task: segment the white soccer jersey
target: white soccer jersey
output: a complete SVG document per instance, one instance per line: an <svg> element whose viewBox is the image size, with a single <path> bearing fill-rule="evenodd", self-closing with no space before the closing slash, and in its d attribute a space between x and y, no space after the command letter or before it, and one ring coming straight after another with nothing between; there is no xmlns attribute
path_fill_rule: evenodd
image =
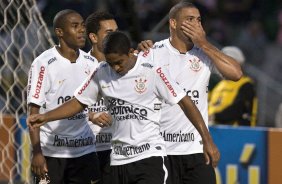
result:
<svg viewBox="0 0 282 184"><path fill-rule="evenodd" d="M81 103L89 105L94 104L99 92L104 98L107 106L114 120L113 126L111 165L121 165L133 162L153 156L166 156L164 141L160 133L160 129L159 125L160 115L161 99L165 99L169 104L175 104L186 95L183 91L170 77L161 67L153 66L152 62L140 54L135 65L128 73L123 76L118 75L107 63L102 63L96 72L76 91L75 96Z"/></svg>
<svg viewBox="0 0 282 184"><path fill-rule="evenodd" d="M75 90L97 67L98 61L80 49L79 57L75 63L71 63L70 61L59 54L55 47L51 48L52 49L47 50L37 57L32 64L29 74L28 89L27 104L32 103L41 106L40 112L47 112L59 106L72 98ZM65 158L69 158L78 157L95 151L95 137L88 124L87 109L69 118L50 122L40 127L40 136L42 151L45 156Z"/></svg>
<svg viewBox="0 0 282 184"><path fill-rule="evenodd" d="M89 122L89 124L93 132L96 137L95 141L96 149L97 152L100 151L110 150L111 148L112 130L112 126L108 127L105 127L101 128L100 126L96 125L91 122ZM102 98L90 107L88 109L93 112L106 112L108 111L106 105L105 107L105 102L104 98Z"/></svg>
<svg viewBox="0 0 282 184"><path fill-rule="evenodd" d="M214 66L208 57L204 54L202 50L196 47L185 54L182 54L170 44L169 38L154 44L152 56L155 62L159 62L163 66L167 67L172 77L182 88L198 108L202 115L207 127L208 127L208 104L207 100L208 96L208 85L211 72L216 71ZM203 151L202 140L200 135L193 125L188 119L178 105L174 105L164 104L163 106L161 120L161 131L162 135L165 140L168 155L181 155L197 153L202 153Z"/></svg>
<svg viewBox="0 0 282 184"><path fill-rule="evenodd" d="M111 148L112 130L112 126L108 127L101 128L100 126L96 125L91 122L89 122L89 124L93 132L96 137L96 141L95 143L97 152L100 151L110 150ZM104 99L103 97L93 105L88 108L91 111L96 113L101 112L106 112L108 111L106 106L105 105ZM88 54L91 54L91 51L89 51Z"/></svg>

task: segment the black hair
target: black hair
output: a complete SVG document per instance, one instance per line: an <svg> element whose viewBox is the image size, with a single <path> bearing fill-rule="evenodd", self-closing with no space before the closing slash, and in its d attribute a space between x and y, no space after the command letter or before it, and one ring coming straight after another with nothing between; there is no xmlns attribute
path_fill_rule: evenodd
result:
<svg viewBox="0 0 282 184"><path fill-rule="evenodd" d="M116 32L111 32L107 35L103 41L103 51L105 55L108 54L114 53L123 55L124 54L128 54L131 47L130 39L128 37L125 33L118 31L114 31Z"/></svg>
<svg viewBox="0 0 282 184"><path fill-rule="evenodd" d="M183 0L172 7L169 13L169 19L173 19L177 18L179 12L184 8L196 8L198 9L194 4L188 1Z"/></svg>
<svg viewBox="0 0 282 184"><path fill-rule="evenodd" d="M88 33L93 33L97 34L98 30L99 32L100 26L100 22L106 20L113 20L114 18L115 17L111 14L107 12L103 11L98 11L94 13L93 13L87 17L85 24L86 24L86 32L88 36L90 34Z"/></svg>
<svg viewBox="0 0 282 184"><path fill-rule="evenodd" d="M67 14L68 15L73 13L80 14L74 10L68 9L64 9L66 10L59 11L55 16L53 20L53 27L54 29L59 28L63 28L66 21Z"/></svg>

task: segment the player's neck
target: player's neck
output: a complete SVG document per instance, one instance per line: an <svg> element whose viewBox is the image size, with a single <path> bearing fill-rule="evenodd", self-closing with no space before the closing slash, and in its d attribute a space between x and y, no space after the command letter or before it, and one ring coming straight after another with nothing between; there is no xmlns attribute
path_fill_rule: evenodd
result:
<svg viewBox="0 0 282 184"><path fill-rule="evenodd" d="M71 62L73 63L76 62L76 61L79 56L79 49L75 49L68 47L64 47L63 45L59 45L57 46L56 47L56 48L60 55L67 59Z"/></svg>
<svg viewBox="0 0 282 184"><path fill-rule="evenodd" d="M178 37L174 36L171 36L169 39L172 46L176 49L182 54L184 54L193 48L193 43L191 42L187 42L187 43Z"/></svg>
<svg viewBox="0 0 282 184"><path fill-rule="evenodd" d="M101 52L96 48L93 48L93 46L90 52L91 55L95 57L98 61L98 62L105 61L106 60L104 54Z"/></svg>

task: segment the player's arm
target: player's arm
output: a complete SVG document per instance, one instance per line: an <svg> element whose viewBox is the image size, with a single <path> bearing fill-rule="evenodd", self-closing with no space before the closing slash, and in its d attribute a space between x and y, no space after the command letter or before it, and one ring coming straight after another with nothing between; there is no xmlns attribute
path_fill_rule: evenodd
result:
<svg viewBox="0 0 282 184"><path fill-rule="evenodd" d="M39 176L43 175L48 171L45 158L43 155L41 148L40 141L40 128L29 129L29 133L32 146L32 152L31 169L33 172L35 174ZM28 107L28 115L38 114L39 112L40 106L33 104L29 104Z"/></svg>
<svg viewBox="0 0 282 184"><path fill-rule="evenodd" d="M39 127L51 121L62 119L73 116L74 115L86 108L86 105L85 105L81 103L75 98L73 98L60 106L46 113L42 114L36 114L32 115L27 118L27 123L30 128Z"/></svg>
<svg viewBox="0 0 282 184"><path fill-rule="evenodd" d="M238 81L242 76L243 75L240 64L235 60L231 57L226 55L209 42L206 38L206 35L200 22L194 22L196 21L188 22L190 21L186 21L182 24L181 28L183 29L183 33L190 37L193 43L203 50L203 51L211 60L214 64L217 69L223 76L224 77L229 80Z"/></svg>
<svg viewBox="0 0 282 184"><path fill-rule="evenodd" d="M207 162L206 162L208 165L211 161L212 167L216 167L220 158L220 154L216 146L213 141L211 136L199 111L192 101L188 96L184 96L178 103L178 104L181 108L189 120L190 120L201 136L203 141L204 149L204 154Z"/></svg>

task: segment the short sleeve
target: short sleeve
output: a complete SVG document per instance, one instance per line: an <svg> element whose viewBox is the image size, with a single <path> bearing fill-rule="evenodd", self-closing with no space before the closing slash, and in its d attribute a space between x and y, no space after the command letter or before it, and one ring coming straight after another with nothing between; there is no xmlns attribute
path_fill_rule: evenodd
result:
<svg viewBox="0 0 282 184"><path fill-rule="evenodd" d="M98 99L99 93L99 88L97 76L98 69L94 71L93 72L93 73L86 78L86 79L82 84L82 85L77 88L74 94L74 95L78 101L79 101L83 104L90 106L96 103Z"/></svg>
<svg viewBox="0 0 282 184"><path fill-rule="evenodd" d="M33 103L37 105L42 106L45 102L45 90L46 92L48 87L47 85L48 81L47 76L47 67L42 64L43 63L38 62L35 60L31 66L29 73L28 79L27 94L27 104Z"/></svg>
<svg viewBox="0 0 282 184"><path fill-rule="evenodd" d="M157 96L161 97L163 99L168 103L172 105L176 104L186 95L184 91L181 88L171 77L166 69L162 67L157 67L155 71L155 75L156 90Z"/></svg>

